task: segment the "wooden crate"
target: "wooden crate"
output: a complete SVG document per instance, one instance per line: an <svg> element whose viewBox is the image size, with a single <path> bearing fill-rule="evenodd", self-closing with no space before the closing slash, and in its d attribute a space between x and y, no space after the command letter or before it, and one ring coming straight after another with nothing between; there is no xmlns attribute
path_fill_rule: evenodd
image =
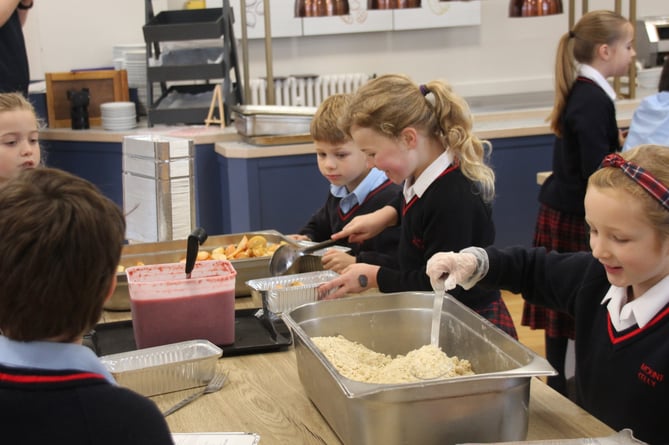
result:
<svg viewBox="0 0 669 445"><path fill-rule="evenodd" d="M129 90L126 70L95 70L89 71L51 73L45 73L46 84L47 115L50 128L58 128L71 127L71 120L70 115L71 105L67 95L68 90L74 90L78 91L88 87L90 95L90 103L88 109L90 127L101 126L101 117L100 104L108 102L129 101Z"/></svg>

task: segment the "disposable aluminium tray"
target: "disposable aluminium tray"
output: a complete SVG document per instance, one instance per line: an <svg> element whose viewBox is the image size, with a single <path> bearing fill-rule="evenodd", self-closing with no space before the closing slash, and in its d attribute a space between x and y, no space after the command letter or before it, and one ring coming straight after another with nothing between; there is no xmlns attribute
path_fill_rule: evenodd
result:
<svg viewBox="0 0 669 445"><path fill-rule="evenodd" d="M318 287L322 284L331 280L339 276L336 272L328 270L323 270L311 272L256 279L247 281L247 285L252 289L252 297L262 302L263 307L275 314L279 314L289 311L302 304L313 302L319 299ZM321 260L317 256L316 260Z"/></svg>
<svg viewBox="0 0 669 445"><path fill-rule="evenodd" d="M120 385L131 389L145 396L151 396L204 385L213 377L216 367L216 362L221 356L222 350L207 340L192 340L177 343L108 355L101 357L101 361Z"/></svg>

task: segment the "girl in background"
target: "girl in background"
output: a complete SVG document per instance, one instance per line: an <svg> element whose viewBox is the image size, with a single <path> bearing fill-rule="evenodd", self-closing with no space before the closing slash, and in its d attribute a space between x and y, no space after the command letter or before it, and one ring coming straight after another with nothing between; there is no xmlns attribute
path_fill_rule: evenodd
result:
<svg viewBox="0 0 669 445"><path fill-rule="evenodd" d="M489 143L479 140L472 132L472 121L468 105L443 82L434 81L418 86L404 75L384 75L365 84L355 93L347 111L340 121L340 126L349 133L358 147L373 160L375 166L397 184L404 183L403 192L392 205L355 218L332 238L347 238L351 242L359 242L374 235L384 228L402 223L398 252L399 269L360 263L352 264L344 269L341 276L323 285L320 289L324 292L336 289L328 298L334 298L376 287L383 292L432 290L425 268L428 258L442 250L459 249L471 244L484 247L493 243L495 234L492 216L491 202L494 196L494 171L484 162L490 149ZM516 333L512 319L498 291L474 288L467 291L456 289L452 295L515 337Z"/></svg>
<svg viewBox="0 0 669 445"><path fill-rule="evenodd" d="M607 154L621 150L622 136L617 124L614 100L616 95L606 78L626 74L635 54L632 44L634 34L633 25L626 19L613 11L600 10L586 13L571 30L562 36L558 45L555 70L556 91L554 105L550 118L551 129L556 135L553 150L552 173L542 186L539 197L540 205L533 245L561 252L588 250L583 202L588 178ZM525 303L521 324L545 331L546 358L560 375L548 378L549 385L563 394L567 394L565 375L565 356L569 338L574 339L574 323L569 315Z"/></svg>
<svg viewBox="0 0 669 445"><path fill-rule="evenodd" d="M456 284L467 287L477 283L488 288L501 288L520 293L526 300L568 313L575 318L576 334L575 343L576 371L575 378L576 400L582 407L617 431L630 427L638 439L650 444L666 444L669 437L669 424L663 414L669 395L669 224L669 152L666 147L644 145L621 154L610 154L602 161L602 167L590 177L585 198L585 218L590 229L590 252L560 253L543 248L467 249L458 253L439 253L428 261L427 271L435 286L447 289ZM446 282L441 278L448 273Z"/></svg>
<svg viewBox="0 0 669 445"><path fill-rule="evenodd" d="M22 169L33 168L39 165L41 157L40 153L38 119L33 106L25 97L18 93L0 93L0 186L9 179L14 176Z"/></svg>

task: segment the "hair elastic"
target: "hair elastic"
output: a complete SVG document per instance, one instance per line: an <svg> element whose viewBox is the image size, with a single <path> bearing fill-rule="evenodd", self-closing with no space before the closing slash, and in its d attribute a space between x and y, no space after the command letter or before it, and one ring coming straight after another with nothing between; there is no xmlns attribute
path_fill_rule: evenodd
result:
<svg viewBox="0 0 669 445"><path fill-rule="evenodd" d="M606 156L600 164L600 168L607 167L614 167L621 168L626 175L638 184L659 202L665 209L669 210L669 189L651 174L641 167L633 163L627 161L617 153L613 153Z"/></svg>
<svg viewBox="0 0 669 445"><path fill-rule="evenodd" d="M573 30L570 30L569 33L569 38L575 38L576 36Z"/></svg>
<svg viewBox="0 0 669 445"><path fill-rule="evenodd" d="M422 85L419 85L420 92L421 92L423 96L425 96L431 92L425 84L420 84Z"/></svg>

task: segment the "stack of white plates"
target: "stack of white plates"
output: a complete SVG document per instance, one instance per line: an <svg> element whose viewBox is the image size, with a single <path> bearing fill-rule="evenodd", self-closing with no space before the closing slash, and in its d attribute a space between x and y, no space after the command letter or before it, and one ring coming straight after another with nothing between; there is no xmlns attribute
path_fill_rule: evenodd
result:
<svg viewBox="0 0 669 445"><path fill-rule="evenodd" d="M142 105L147 105L147 68L146 49L138 49L136 50L132 50L124 51L124 65L128 75L128 83L129 87L137 88L138 98Z"/></svg>
<svg viewBox="0 0 669 445"><path fill-rule="evenodd" d="M117 44L113 46L113 55L112 53L113 64L116 69L127 69L128 83L129 87L137 89L140 111L145 110L147 103L147 74L146 43L128 43L126 44Z"/></svg>
<svg viewBox="0 0 669 445"><path fill-rule="evenodd" d="M147 44L143 43L126 43L124 44L117 44L113 45L112 52L112 58L115 59L119 58L123 58L126 51L141 50L145 50Z"/></svg>
<svg viewBox="0 0 669 445"><path fill-rule="evenodd" d="M135 102L108 102L100 105L102 127L106 130L127 130L137 127Z"/></svg>

